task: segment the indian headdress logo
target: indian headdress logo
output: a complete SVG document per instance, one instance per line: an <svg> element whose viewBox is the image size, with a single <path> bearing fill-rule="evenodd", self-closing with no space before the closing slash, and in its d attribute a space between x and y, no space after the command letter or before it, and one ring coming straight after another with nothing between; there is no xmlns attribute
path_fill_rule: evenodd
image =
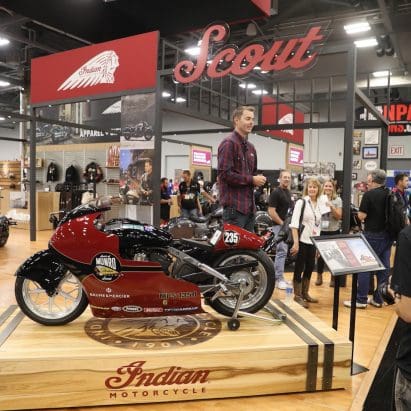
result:
<svg viewBox="0 0 411 411"><path fill-rule="evenodd" d="M115 79L114 74L119 64L119 58L115 51L111 50L106 50L93 57L78 69L68 78L61 84L58 90L64 90L78 88L82 88L99 84L114 83Z"/></svg>

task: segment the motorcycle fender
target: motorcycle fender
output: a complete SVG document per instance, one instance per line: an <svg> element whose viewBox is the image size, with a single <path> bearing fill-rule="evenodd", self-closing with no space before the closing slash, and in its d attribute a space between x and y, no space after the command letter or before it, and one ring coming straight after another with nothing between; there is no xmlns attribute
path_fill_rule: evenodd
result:
<svg viewBox="0 0 411 411"><path fill-rule="evenodd" d="M29 257L16 271L15 275L29 279L38 283L48 294L52 294L65 274L67 270L63 265L56 261L56 256L49 250L42 250Z"/></svg>

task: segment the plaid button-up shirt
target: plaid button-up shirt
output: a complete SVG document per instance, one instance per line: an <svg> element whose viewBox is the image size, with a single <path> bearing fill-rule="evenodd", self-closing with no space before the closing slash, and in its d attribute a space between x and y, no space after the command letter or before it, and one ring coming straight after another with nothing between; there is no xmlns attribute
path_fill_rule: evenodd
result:
<svg viewBox="0 0 411 411"><path fill-rule="evenodd" d="M234 131L220 143L218 150L218 171L220 191L220 203L225 207L232 207L239 212L246 214L251 212L255 212L255 204L253 192L253 177L257 172L257 156L254 146L235 131Z"/></svg>

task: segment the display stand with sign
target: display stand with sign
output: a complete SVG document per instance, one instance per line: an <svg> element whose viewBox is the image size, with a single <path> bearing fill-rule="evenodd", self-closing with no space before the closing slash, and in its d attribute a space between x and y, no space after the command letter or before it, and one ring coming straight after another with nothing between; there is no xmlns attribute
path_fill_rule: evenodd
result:
<svg viewBox="0 0 411 411"><path fill-rule="evenodd" d="M352 349L351 372L353 375L368 369L353 363L354 353L355 328L356 312L357 286L358 273L371 271L385 270L384 266L363 235L359 234L342 235L319 237L311 237L312 241L327 265L331 273L335 278L334 296L333 305L333 317L332 326L336 331L338 327L339 289L339 280L342 275L352 274L352 284L350 318L349 338L352 343Z"/></svg>

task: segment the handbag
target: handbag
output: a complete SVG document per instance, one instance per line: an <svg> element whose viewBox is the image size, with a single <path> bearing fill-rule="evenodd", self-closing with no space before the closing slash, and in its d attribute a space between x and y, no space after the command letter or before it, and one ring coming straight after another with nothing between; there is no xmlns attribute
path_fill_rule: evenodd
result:
<svg viewBox="0 0 411 411"><path fill-rule="evenodd" d="M306 202L305 199L302 199L303 203L300 214L299 223L298 234L299 238L300 238L303 231L305 227L305 226L303 223L302 225L303 217L305 209Z"/></svg>

